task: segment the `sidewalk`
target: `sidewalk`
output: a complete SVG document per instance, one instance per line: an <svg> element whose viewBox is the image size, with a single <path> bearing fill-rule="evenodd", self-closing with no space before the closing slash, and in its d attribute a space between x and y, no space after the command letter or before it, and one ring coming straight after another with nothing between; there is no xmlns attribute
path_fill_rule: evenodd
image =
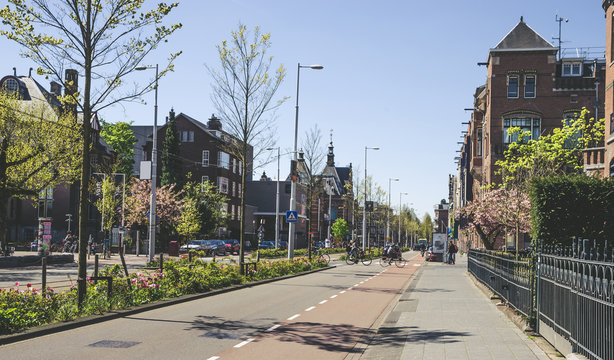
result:
<svg viewBox="0 0 614 360"><path fill-rule="evenodd" d="M467 256L457 256L457 264L452 266L440 263L425 263L410 284L409 288L402 294L397 305L384 321L369 345L360 358L365 360L390 359L493 359L501 360L512 359L533 359L548 360L549 358L540 348L509 320L470 279L467 270Z"/></svg>

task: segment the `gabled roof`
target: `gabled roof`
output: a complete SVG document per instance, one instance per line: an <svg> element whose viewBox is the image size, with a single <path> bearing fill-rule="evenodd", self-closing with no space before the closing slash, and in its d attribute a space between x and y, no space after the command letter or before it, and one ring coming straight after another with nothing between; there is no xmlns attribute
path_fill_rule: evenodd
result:
<svg viewBox="0 0 614 360"><path fill-rule="evenodd" d="M503 51L526 50L557 50L557 48L552 45L525 23L521 16L521 21L490 51Z"/></svg>

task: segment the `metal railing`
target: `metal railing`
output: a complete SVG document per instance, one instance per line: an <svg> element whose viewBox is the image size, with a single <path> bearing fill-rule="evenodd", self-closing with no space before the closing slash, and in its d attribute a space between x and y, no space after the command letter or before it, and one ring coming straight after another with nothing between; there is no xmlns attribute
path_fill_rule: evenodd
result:
<svg viewBox="0 0 614 360"><path fill-rule="evenodd" d="M534 288L533 263L530 258L522 258L517 260L514 256L495 252L471 249L469 252L468 263L468 269L472 274L495 293L505 300L509 304L528 318L533 320L534 314Z"/></svg>
<svg viewBox="0 0 614 360"><path fill-rule="evenodd" d="M614 359L614 354L614 267L614 253L610 256L607 252L607 242L601 254L596 245L589 248L586 240L569 247L546 247L540 256L538 318L538 322L547 325L560 336L568 340L574 351L592 359Z"/></svg>

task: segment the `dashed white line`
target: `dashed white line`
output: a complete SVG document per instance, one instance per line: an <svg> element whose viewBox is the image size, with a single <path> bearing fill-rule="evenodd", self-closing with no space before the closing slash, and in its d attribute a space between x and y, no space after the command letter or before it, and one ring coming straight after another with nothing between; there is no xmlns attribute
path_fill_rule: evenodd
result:
<svg viewBox="0 0 614 360"><path fill-rule="evenodd" d="M207 359L208 360L216 360L220 358L219 356L213 356Z"/></svg>
<svg viewBox="0 0 614 360"><path fill-rule="evenodd" d="M339 293L342 294L346 292L346 290L344 290Z"/></svg>
<svg viewBox="0 0 614 360"><path fill-rule="evenodd" d="M353 285L353 287L356 287L360 285L361 284L357 284Z"/></svg>
<svg viewBox="0 0 614 360"><path fill-rule="evenodd" d="M366 281L362 281L358 284L362 284Z"/></svg>
<svg viewBox="0 0 614 360"><path fill-rule="evenodd" d="M418 267L422 265L417 263L412 266L414 266Z"/></svg>
<svg viewBox="0 0 614 360"><path fill-rule="evenodd" d="M234 348L239 348L253 341L254 339L255 338L250 338L234 346Z"/></svg>
<svg viewBox="0 0 614 360"><path fill-rule="evenodd" d="M315 309L315 306L312 306L306 309L304 310L307 312L312 310Z"/></svg>
<svg viewBox="0 0 614 360"><path fill-rule="evenodd" d="M339 296L335 294L335 295L330 296L331 299L336 297Z"/></svg>
<svg viewBox="0 0 614 360"><path fill-rule="evenodd" d="M276 325L275 325L264 331L267 332L271 332L278 328L279 327L281 326L278 324Z"/></svg>
<svg viewBox="0 0 614 360"><path fill-rule="evenodd" d="M346 290L352 290L353 287L351 287Z"/></svg>
<svg viewBox="0 0 614 360"><path fill-rule="evenodd" d="M292 316L287 319L288 320L293 320L300 316L300 314L296 314Z"/></svg>
<svg viewBox="0 0 614 360"><path fill-rule="evenodd" d="M323 304L327 302L329 300L324 300L320 302L319 303L319 304Z"/></svg>

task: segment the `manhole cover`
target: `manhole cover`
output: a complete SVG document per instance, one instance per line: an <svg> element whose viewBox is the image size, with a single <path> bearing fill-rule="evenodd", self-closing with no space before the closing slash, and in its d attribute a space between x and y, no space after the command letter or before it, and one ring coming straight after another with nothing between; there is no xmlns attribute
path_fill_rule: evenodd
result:
<svg viewBox="0 0 614 360"><path fill-rule="evenodd" d="M127 348L131 347L140 343L141 342L125 341L119 341L103 340L95 343L89 345L89 346L94 347L116 348Z"/></svg>
<svg viewBox="0 0 614 360"><path fill-rule="evenodd" d="M218 332L209 332L202 335L200 336L203 337L219 339L237 339L241 337L239 334L235 334Z"/></svg>

